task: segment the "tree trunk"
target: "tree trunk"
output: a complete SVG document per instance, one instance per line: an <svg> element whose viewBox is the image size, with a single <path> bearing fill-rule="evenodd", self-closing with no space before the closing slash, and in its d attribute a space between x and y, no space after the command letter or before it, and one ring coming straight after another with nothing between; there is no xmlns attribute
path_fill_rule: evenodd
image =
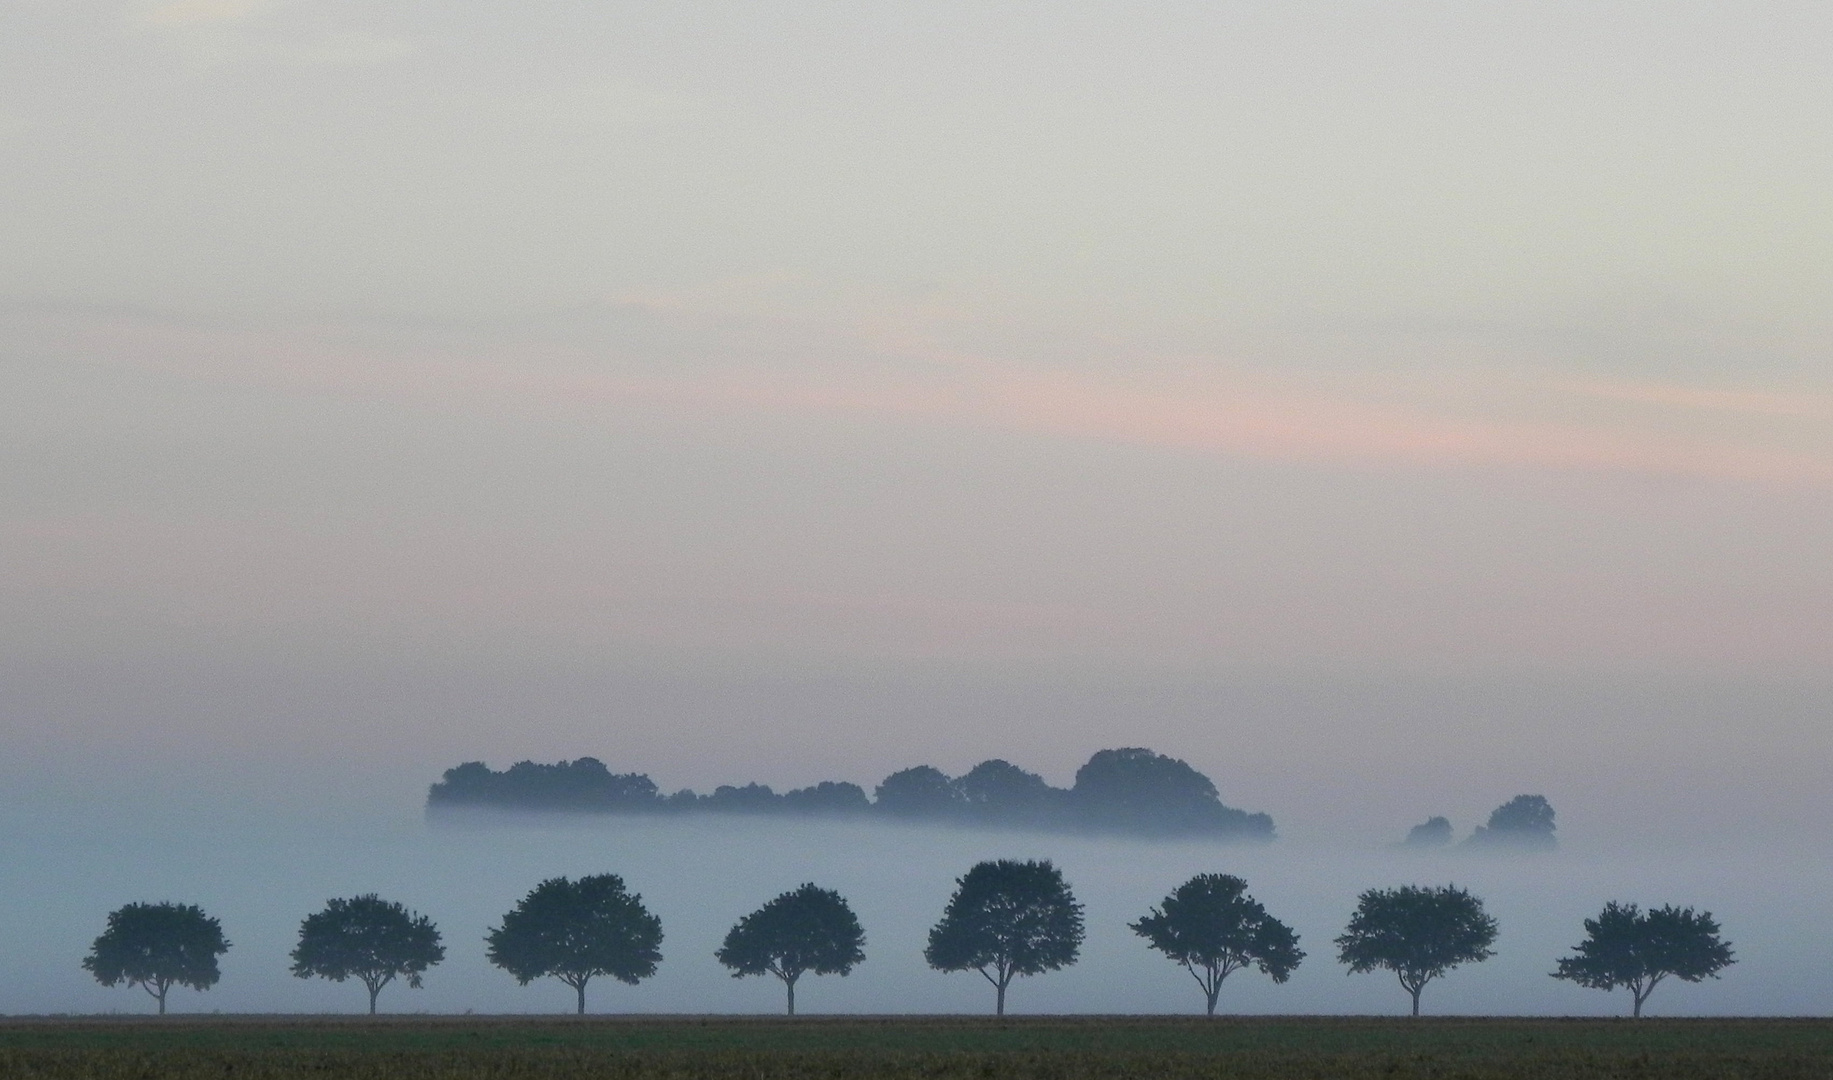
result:
<svg viewBox="0 0 1833 1080"><path fill-rule="evenodd" d="M371 984L367 986L369 994L369 1014L373 1016L377 1014L377 999L381 988L379 985Z"/></svg>
<svg viewBox="0 0 1833 1080"><path fill-rule="evenodd" d="M586 1004L585 989L588 980L582 979L576 984L577 998L577 1014L583 1016L585 1013Z"/></svg>
<svg viewBox="0 0 1833 1080"><path fill-rule="evenodd" d="M1411 1015L1416 1018L1420 1015L1420 996L1424 986L1411 989L1412 1004Z"/></svg>
<svg viewBox="0 0 1833 1080"><path fill-rule="evenodd" d="M1632 1018L1638 1019L1641 1017L1644 998L1644 994L1632 990L1633 999Z"/></svg>
<svg viewBox="0 0 1833 1080"><path fill-rule="evenodd" d="M1007 985L1005 981L1001 981L996 984L996 1016L1003 1017L1005 1014L1005 997Z"/></svg>
<svg viewBox="0 0 1833 1080"><path fill-rule="evenodd" d="M162 1016L166 1015L167 1009L167 994L169 987L165 986L161 986L155 996L157 1001L157 1011L158 1015Z"/></svg>
<svg viewBox="0 0 1833 1080"><path fill-rule="evenodd" d="M1206 1015L1212 1019L1215 1015L1220 988L1219 982L1214 988L1206 990Z"/></svg>
<svg viewBox="0 0 1833 1080"><path fill-rule="evenodd" d="M795 980L791 979L785 979L787 990L787 1015L792 1017L796 1015L795 1010Z"/></svg>

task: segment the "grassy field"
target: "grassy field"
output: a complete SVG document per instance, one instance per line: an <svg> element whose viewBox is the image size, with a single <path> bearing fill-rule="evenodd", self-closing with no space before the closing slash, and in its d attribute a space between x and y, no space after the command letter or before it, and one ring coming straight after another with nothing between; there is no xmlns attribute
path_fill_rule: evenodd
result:
<svg viewBox="0 0 1833 1080"><path fill-rule="evenodd" d="M274 1018L170 1017L0 1020L0 1076L60 1078L402 1078L777 1078L1201 1077L1212 1078L1563 1078L1568 1077L1833 1078L1833 1020L1607 1020L1314 1018L1193 1019L1145 1018L807 1018L798 1020L733 1018Z"/></svg>

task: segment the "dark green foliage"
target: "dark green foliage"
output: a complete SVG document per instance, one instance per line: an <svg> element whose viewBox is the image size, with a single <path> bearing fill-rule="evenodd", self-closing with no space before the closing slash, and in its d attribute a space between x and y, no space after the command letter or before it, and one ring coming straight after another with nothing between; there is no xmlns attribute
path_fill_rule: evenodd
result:
<svg viewBox="0 0 1833 1080"><path fill-rule="evenodd" d="M53 1080L585 1080L987 1080L992 1077L1031 1080L1397 1080L1724 1080L1824 1080L1833 1070L1833 1022L1822 1020L1656 1020L1652 1021L1314 1018L1194 1019L1085 1017L991 1018L823 1018L817 1021L743 1018L592 1019L435 1017L407 1019L187 1018L161 1023L128 1020L10 1021L0 1026L0 1075Z"/></svg>
<svg viewBox="0 0 1833 1080"><path fill-rule="evenodd" d="M1442 816L1433 816L1423 823L1411 828L1401 846L1411 848L1433 848L1446 846L1452 841L1453 829L1448 819Z"/></svg>
<svg viewBox="0 0 1833 1080"><path fill-rule="evenodd" d="M1465 843L1474 847L1504 850L1535 851L1551 850L1557 847L1553 809L1545 797L1538 795L1518 795L1492 812L1487 825L1478 827Z"/></svg>
<svg viewBox="0 0 1833 1080"><path fill-rule="evenodd" d="M964 805L960 793L946 774L931 766L923 765L902 770L888 776L875 790L875 807L880 813L893 817L949 820L958 816Z"/></svg>
<svg viewBox="0 0 1833 1080"><path fill-rule="evenodd" d="M291 952L293 974L300 978L322 977L338 983L355 976L368 990L370 1015L376 1013L379 991L397 977L404 977L411 988L421 988L424 971L445 959L440 933L430 919L407 909L401 903L385 901L373 893L346 899L331 899L323 910L307 917L301 924L298 946Z"/></svg>
<svg viewBox="0 0 1833 1080"><path fill-rule="evenodd" d="M960 879L940 921L930 932L924 958L932 967L946 971L978 970L996 989L996 1015L1004 1015L1006 991L1013 977L1035 975L1075 963L1084 934L1082 910L1061 873L1048 861L998 860L979 863Z"/></svg>
<svg viewBox="0 0 1833 1080"><path fill-rule="evenodd" d="M1246 880L1222 874L1200 874L1180 885L1159 907L1129 926L1155 949L1186 968L1204 991L1207 1016L1214 1016L1221 983L1233 972L1253 964L1277 983L1285 983L1306 954L1298 948L1298 937L1288 926L1267 914L1262 904L1245 894Z"/></svg>
<svg viewBox="0 0 1833 1080"><path fill-rule="evenodd" d="M541 882L486 937L489 961L511 973L523 986L540 977L553 976L576 990L578 1013L585 1013L585 987L594 976L606 975L632 985L654 974L662 958L659 947L663 937L660 920L643 906L640 895L628 892L620 876L608 874L583 877L575 883L562 876Z"/></svg>
<svg viewBox="0 0 1833 1080"><path fill-rule="evenodd" d="M1345 933L1336 939L1340 961L1356 974L1381 968L1393 971L1412 999L1412 1015L1418 1016L1420 994L1426 984L1462 964L1482 961L1493 955L1492 946L1497 936L1497 922L1485 912L1481 899L1450 884L1442 887L1404 886L1396 889L1364 891Z"/></svg>
<svg viewBox="0 0 1833 1080"><path fill-rule="evenodd" d="M1730 944L1719 939L1720 928L1709 912L1697 913L1691 908L1664 907L1642 912L1636 904L1622 904L1608 901L1598 918L1583 920L1588 938L1575 947L1576 955L1560 959L1553 977L1572 981L1581 986L1609 991L1619 986L1632 990L1632 1015L1640 1019L1644 1002L1660 981L1670 975L1690 983L1718 977L1718 972L1734 962Z"/></svg>
<svg viewBox="0 0 1833 1080"><path fill-rule="evenodd" d="M771 974L785 982L788 1015L795 1015L795 984L804 973L848 975L853 966L863 961L864 934L856 917L841 894L807 883L793 891L782 894L744 917L730 930L716 956L720 963L732 969L734 977Z"/></svg>
<svg viewBox="0 0 1833 1080"><path fill-rule="evenodd" d="M156 1000L158 1014L165 1015L169 987L179 984L203 992L221 979L217 959L230 948L217 919L208 916L197 906L166 902L129 904L109 914L105 931L93 941L91 952L81 963L103 986L139 985Z"/></svg>

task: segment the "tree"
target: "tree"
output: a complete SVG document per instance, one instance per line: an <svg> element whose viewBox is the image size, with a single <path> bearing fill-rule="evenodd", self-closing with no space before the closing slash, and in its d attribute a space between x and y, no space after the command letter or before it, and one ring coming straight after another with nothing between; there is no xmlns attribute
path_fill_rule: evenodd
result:
<svg viewBox="0 0 1833 1080"><path fill-rule="evenodd" d="M573 811L639 811L656 809L660 805L658 788L648 776L636 773L612 774L604 763L589 756L548 765L524 760L499 773L480 762L468 762L445 772L441 781L431 786L428 793L428 806L478 805L517 809Z"/></svg>
<svg viewBox="0 0 1833 1080"><path fill-rule="evenodd" d="M1355 974L1383 968L1393 971L1412 999L1412 1016L1418 1016L1420 994L1427 983L1462 964L1489 959L1497 933L1497 922L1485 912L1481 899L1452 885L1441 887L1404 886L1396 889L1364 891L1345 933L1335 939L1341 961Z"/></svg>
<svg viewBox="0 0 1833 1080"><path fill-rule="evenodd" d="M1205 996L1206 1015L1213 1017L1222 983L1233 972L1254 964L1277 983L1285 983L1305 955L1298 947L1298 937L1288 926L1267 914L1262 904L1245 894L1246 883L1242 878L1221 874L1200 874L1183 883L1152 912L1129 926L1153 947L1186 968L1199 984Z"/></svg>
<svg viewBox="0 0 1833 1080"><path fill-rule="evenodd" d="M784 982L787 994L787 1015L795 1016L795 985L803 973L848 975L853 966L863 961L864 934L855 915L841 894L806 883L793 891L782 894L741 919L729 931L715 958L732 970L735 978L751 975L773 974Z"/></svg>
<svg viewBox="0 0 1833 1080"><path fill-rule="evenodd" d="M1205 834L1272 839L1273 821L1266 814L1251 814L1222 804L1213 781L1183 761L1135 747L1098 751L1078 771L1068 799L1086 826L1156 835Z"/></svg>
<svg viewBox="0 0 1833 1080"><path fill-rule="evenodd" d="M934 767L925 765L902 770L888 776L874 791L874 808L885 815L908 818L950 818L962 809L961 796L948 776Z"/></svg>
<svg viewBox="0 0 1833 1080"><path fill-rule="evenodd" d="M1082 909L1059 871L1048 861L998 860L979 863L960 879L939 923L931 929L924 957L933 968L945 971L978 970L996 989L996 1015L1004 1016L1006 991L1013 978L1059 969L1076 962L1084 932Z"/></svg>
<svg viewBox="0 0 1833 1080"><path fill-rule="evenodd" d="M577 991L578 1013L585 1013L585 987L594 976L607 975L631 985L654 974L662 957L659 948L663 936L660 920L646 910L639 895L627 891L621 878L610 873L569 881L565 876L541 881L486 937L489 961L511 973L522 986L543 976L554 976Z"/></svg>
<svg viewBox="0 0 1833 1080"><path fill-rule="evenodd" d="M292 973L299 978L321 977L338 983L354 976L364 984L369 994L369 1014L376 1014L379 991L397 977L404 977L411 988L420 989L424 972L444 959L445 952L438 929L430 919L371 893L345 899L329 899L324 909L307 917L301 924L298 944L292 952Z"/></svg>
<svg viewBox="0 0 1833 1080"><path fill-rule="evenodd" d="M781 807L785 812L814 815L836 815L841 816L866 813L870 808L870 802L863 789L855 784L844 782L824 781L815 785L786 792L781 796Z"/></svg>
<svg viewBox="0 0 1833 1080"><path fill-rule="evenodd" d="M1063 806L1069 792L1051 787L1041 776L999 759L993 759L982 762L953 782L968 815L982 823L1036 825Z"/></svg>
<svg viewBox="0 0 1833 1080"><path fill-rule="evenodd" d="M1588 938L1574 947L1576 955L1560 959L1553 977L1572 981L1581 986L1609 991L1620 985L1632 991L1632 1016L1639 1018L1645 1001L1660 981L1670 975L1691 983L1718 977L1718 972L1734 962L1730 944L1719 939L1720 928L1709 912L1697 913L1691 908L1679 909L1669 905L1643 913L1636 904L1607 903L1598 918L1583 920Z"/></svg>
<svg viewBox="0 0 1833 1080"><path fill-rule="evenodd" d="M1433 848L1446 846L1450 843L1453 835L1452 825L1445 816L1433 816L1423 823L1412 827L1400 846L1408 848Z"/></svg>
<svg viewBox="0 0 1833 1080"><path fill-rule="evenodd" d="M719 812L740 813L773 813L782 809L782 796L773 791L771 787L753 782L740 787L729 785L720 785L699 804L702 808Z"/></svg>
<svg viewBox="0 0 1833 1080"><path fill-rule="evenodd" d="M160 903L131 903L107 915L106 930L93 941L90 954L80 962L103 986L139 985L156 1000L159 1015L166 1014L167 994L172 985L183 985L203 992L221 979L217 959L230 948L218 920L205 914L199 906L164 902Z"/></svg>
<svg viewBox="0 0 1833 1080"><path fill-rule="evenodd" d="M1519 850L1551 850L1557 847L1553 809L1547 799L1540 795L1518 795L1495 809L1490 816L1487 826L1479 826L1465 842L1473 847L1508 848Z"/></svg>

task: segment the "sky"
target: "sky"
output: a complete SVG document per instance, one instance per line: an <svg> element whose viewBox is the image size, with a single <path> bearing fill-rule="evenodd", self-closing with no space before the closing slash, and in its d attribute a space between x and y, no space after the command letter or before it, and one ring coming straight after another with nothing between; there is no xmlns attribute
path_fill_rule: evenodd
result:
<svg viewBox="0 0 1833 1080"><path fill-rule="evenodd" d="M1545 792L1569 829L1626 837L1824 831L1833 630L1833 76L1833 8L1810 2L680 4L535 0L512 5L424 0L9 0L0 9L0 726L15 800L152 802L203 787L247 801L367 800L409 808L449 764L597 756L674 788L760 779L780 787L1007 756L1062 785L1096 748L1144 743L1202 768L1232 804L1272 813L1285 836L1392 838L1433 812L1466 827L1518 791Z"/></svg>

